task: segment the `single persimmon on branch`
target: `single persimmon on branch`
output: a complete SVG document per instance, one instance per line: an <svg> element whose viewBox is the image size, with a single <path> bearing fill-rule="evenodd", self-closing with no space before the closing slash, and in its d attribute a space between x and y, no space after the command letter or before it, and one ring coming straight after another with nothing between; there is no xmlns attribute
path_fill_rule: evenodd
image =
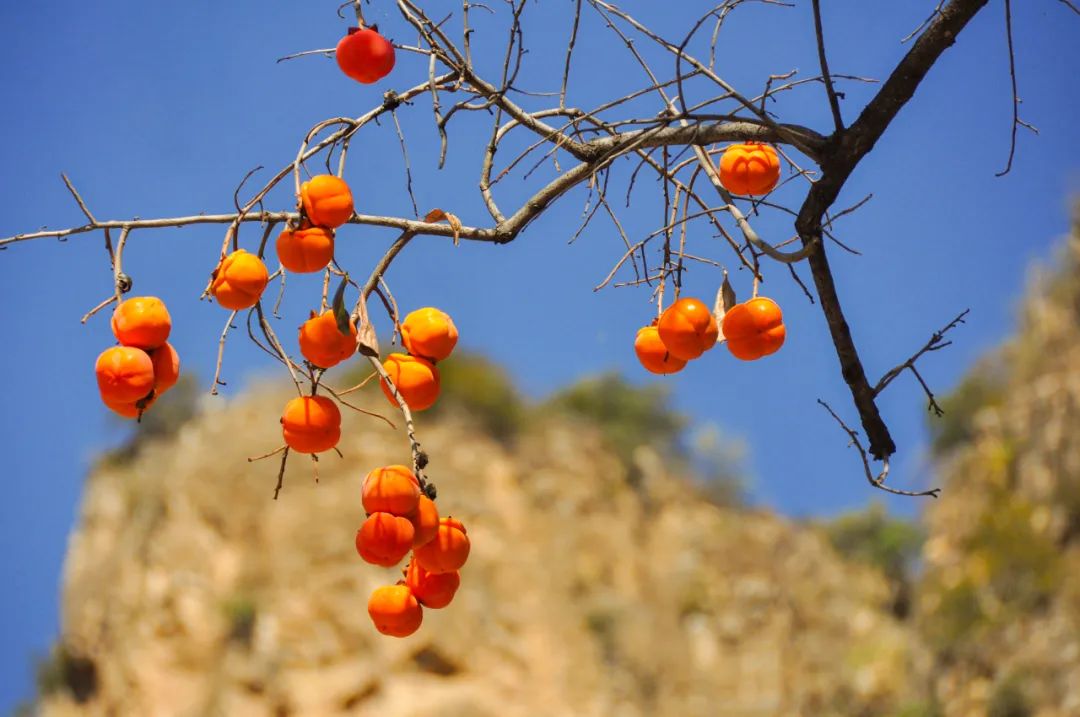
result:
<svg viewBox="0 0 1080 717"><path fill-rule="evenodd" d="M498 244L510 243L574 189L585 192L581 223L566 231L573 241L595 221L608 222L624 247L597 287L648 287L656 316L637 332L633 348L645 369L671 375L721 342L740 361L760 360L782 349L787 330L780 305L758 291L780 268L820 308L866 441L824 402L856 448L871 486L900 495L937 495L937 489L915 493L885 485L895 444L876 401L905 369L917 378L935 414L942 411L915 364L946 344L944 334L963 322L966 311L936 333L922 349L871 384L845 315L828 255L832 246L859 254L836 235L836 221L862 207L870 196L845 209L833 209L841 191L934 66L989 0L936 0L927 20L905 38L907 52L883 81L833 69L828 59L828 7L812 0L805 31L814 38L819 74L804 77L783 68L762 78L762 92L746 91L727 79L715 53L729 17L752 2L724 0L693 18L682 37L667 38L607 0L577 0L564 6L566 46L555 48L549 85L525 88L522 69L530 61L525 0L489 5L466 0L434 17L414 0L367 0L387 20L382 28L366 23L363 0L352 0L337 7L339 16L355 15L355 22L331 49L281 48L281 61L306 61L312 73L328 71L309 58L332 57L341 73L362 84L387 83L380 102L358 116L332 116L313 125L298 141L296 155L253 192L245 188L257 169L242 178L232 199L233 212L108 220L92 211L67 175L60 175L86 223L0 237L0 250L38 239L102 234L112 278L106 298L83 315L83 323L114 303L113 327L120 345L103 353L96 368L103 402L118 414L138 419L179 374L179 356L160 333L148 341L130 338L162 327L166 310L151 296L124 298L134 284L123 268L124 248L153 229L214 224L225 226L220 251L205 259L209 277L203 296L226 310L211 393L218 393L229 332L244 311L248 338L285 367L297 392L281 413L283 445L261 457L282 455L273 498L279 497L289 455L337 452L342 406L393 422L343 399L364 385L337 390L326 379L358 352L370 365L386 399L403 417L412 465L375 469L365 482L365 501L383 489L406 497L372 511L356 539L364 560L395 565L416 548L404 583L374 594L368 608L380 632L402 636L419 628L423 607L443 607L452 597L468 545L463 525L434 511L435 490L424 474L429 462L417 436L415 415L439 399L439 362L447 359L458 336L450 316L430 306L400 316L389 283L393 262L419 235ZM429 180L414 168L399 118L429 103L442 168L450 151L467 153L479 165L478 196L486 218L436 208L421 218L413 186ZM413 216L399 216L355 199L350 180L350 144L384 118L394 125ZM577 50L586 31L592 44L607 38L621 55L637 88L617 96L590 96L574 86L585 62ZM275 332L262 299L270 281L280 280L273 316L285 297L288 274L322 274L322 291L294 339ZM364 274L339 264L335 249L357 225L398 232L362 285L350 278ZM778 98L819 85L830 127L816 129L783 119ZM624 195L627 208L646 191L638 177L654 177L657 189L643 199L661 207L659 226L633 227L614 197ZM682 291L689 263L713 272L721 292L714 308ZM375 293L407 351L381 355L368 300ZM1006 172L1013 160L1019 118L1010 3L1005 0L1006 48L1015 105ZM874 83L876 92L863 108L842 107L848 83ZM752 279L748 299L738 301L727 267L745 268ZM425 57L426 72L413 77L397 66L397 52ZM457 128L469 120L485 127L477 146L459 147L471 134ZM501 32L476 32L476 12L502 23ZM791 232L770 238L766 216L790 222ZM261 224L261 240L245 249L241 228ZM793 2L758 0L775 12L795 12ZM345 308L345 293L359 291L351 311ZM694 237L706 234L721 240L712 245ZM277 198L284 191L294 198L283 206ZM808 270L813 290L799 275Z"/></svg>

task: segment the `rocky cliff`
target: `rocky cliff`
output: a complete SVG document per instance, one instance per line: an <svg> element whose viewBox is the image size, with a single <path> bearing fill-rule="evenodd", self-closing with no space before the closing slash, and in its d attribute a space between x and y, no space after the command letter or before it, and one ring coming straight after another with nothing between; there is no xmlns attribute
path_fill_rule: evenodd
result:
<svg viewBox="0 0 1080 717"><path fill-rule="evenodd" d="M820 528L706 500L661 453L645 445L620 452L600 430L553 414L527 422L509 439L465 411L421 419L422 436L440 492L440 509L466 520L474 546L461 591L449 609L427 612L420 632L401 641L375 633L364 610L369 592L399 575L359 561L352 540L362 516L360 482L370 467L407 461L403 435L363 415L348 416L341 451L320 459L316 484L311 461L291 459L280 500L272 501L277 461L246 462L278 444L277 415L286 395L271 386L209 411L122 460L103 461L88 479L79 526L72 536L63 585L63 633L52 686L37 707L44 715L463 715L624 715L1058 717L1080 714L1080 364L1080 239L1073 239L1059 273L1036 280L1015 339L979 367L948 401L949 415L936 433L943 497L928 509L921 574L910 581L912 610L896 610L895 575L838 553Z"/></svg>

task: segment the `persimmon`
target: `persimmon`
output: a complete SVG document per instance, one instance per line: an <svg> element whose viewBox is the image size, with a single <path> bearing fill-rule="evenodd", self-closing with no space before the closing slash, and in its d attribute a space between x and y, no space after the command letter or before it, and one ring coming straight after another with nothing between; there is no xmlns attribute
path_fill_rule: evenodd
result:
<svg viewBox="0 0 1080 717"><path fill-rule="evenodd" d="M180 362L178 354L172 345L167 342L149 352L153 368L155 383L154 390L156 395L160 395L174 386L178 380L180 371Z"/></svg>
<svg viewBox="0 0 1080 717"><path fill-rule="evenodd" d="M238 249L222 259L214 272L211 285L211 293L222 307L232 310L240 310L250 308L257 303L269 280L269 276L266 266L259 257L242 249Z"/></svg>
<svg viewBox="0 0 1080 717"><path fill-rule="evenodd" d="M757 297L735 306L725 314L722 322L723 332L729 351L737 358L744 360L753 360L775 353L783 344L786 337L786 330L780 308L774 300L764 297Z"/></svg>
<svg viewBox="0 0 1080 717"><path fill-rule="evenodd" d="M761 195L766 194L774 189L780 178L780 163L776 150L770 145L752 141L728 146L721 156L719 174L721 184L729 191L735 194L746 195L754 194Z"/></svg>
<svg viewBox="0 0 1080 717"><path fill-rule="evenodd" d="M148 354L138 347L116 346L107 349L99 355L95 365L95 371L99 390L103 399L116 403L132 403L146 397L154 388L154 371L153 364Z"/></svg>
<svg viewBox="0 0 1080 717"><path fill-rule="evenodd" d="M384 368L400 394L412 411L425 410L435 403L441 390L438 369L426 359L401 353L391 353L383 363ZM380 380L382 391L392 405L397 406L397 402L385 380Z"/></svg>
<svg viewBox="0 0 1080 717"><path fill-rule="evenodd" d="M112 330L118 341L125 346L130 346L146 350L151 350L165 343L171 331L171 318L163 301L159 297L149 296L145 297L132 297L121 302L114 311L111 321Z"/></svg>
<svg viewBox="0 0 1080 717"><path fill-rule="evenodd" d="M334 175L324 174L315 176L301 185L301 198L304 211L312 225L332 228L336 228L347 222L354 213L354 205L351 190L345 181Z"/></svg>
<svg viewBox="0 0 1080 717"><path fill-rule="evenodd" d="M340 332L334 312L329 310L317 316L312 313L312 317L299 327L299 344L301 352L306 359L315 366L326 369L330 368L347 359L357 351L357 330L353 321L349 322L350 333L346 335Z"/></svg>
<svg viewBox="0 0 1080 717"><path fill-rule="evenodd" d="M671 374L682 370L686 364L686 360L674 357L661 340L656 326L647 326L638 330L634 345L635 352L640 362L646 370L656 374Z"/></svg>
<svg viewBox="0 0 1080 717"><path fill-rule="evenodd" d="M414 554L417 563L427 571L438 574L459 570L466 563L470 550L470 544L464 525L458 520L448 517L440 520L439 527L435 537L426 544L415 549Z"/></svg>
<svg viewBox="0 0 1080 717"><path fill-rule="evenodd" d="M408 467L401 465L392 465L375 469L368 473L362 484L362 504L367 513L385 512L398 516L409 516L417 510L421 495L419 481Z"/></svg>
<svg viewBox="0 0 1080 717"><path fill-rule="evenodd" d="M325 227L306 225L296 229L286 229L276 239L276 250L279 261L286 270L295 273L309 273L323 270L334 257L334 230Z"/></svg>
<svg viewBox="0 0 1080 717"><path fill-rule="evenodd" d="M378 631L383 634L396 637L405 637L415 632L422 624L423 610L419 603L406 584L379 587L371 595L368 602L368 613Z"/></svg>
<svg viewBox="0 0 1080 717"><path fill-rule="evenodd" d="M436 536L440 521L436 503L425 495L421 494L415 511L408 516L414 527L415 531L413 546L418 547L424 545Z"/></svg>
<svg viewBox="0 0 1080 717"><path fill-rule="evenodd" d="M357 552L366 562L385 567L392 567L399 564L412 547L415 531L412 523L406 518L383 512L375 512L368 517L357 532L355 542Z"/></svg>
<svg viewBox="0 0 1080 717"><path fill-rule="evenodd" d="M449 315L436 308L425 307L409 313L401 325L402 341L405 347L412 355L421 357L433 362L443 360L451 354L458 340L458 332Z"/></svg>
<svg viewBox="0 0 1080 717"><path fill-rule="evenodd" d="M414 557L408 565L406 573L406 584L412 593L423 606L434 609L439 609L449 605L460 586L460 573L456 571L441 573L433 573L420 566Z"/></svg>
<svg viewBox="0 0 1080 717"><path fill-rule="evenodd" d="M329 450L337 445L340 438L341 413L336 404L330 399L324 396L301 396L291 400L286 404L281 419L284 440L289 447L301 453L317 453Z"/></svg>
<svg viewBox="0 0 1080 717"><path fill-rule="evenodd" d="M703 302L695 298L682 298L671 305L662 314L657 325L658 334L662 343L675 358L685 360L695 359L714 346L718 338L719 330L716 320L711 311Z"/></svg>
<svg viewBox="0 0 1080 717"><path fill-rule="evenodd" d="M144 398L133 402L121 402L113 401L102 394L102 400L105 406L117 414L125 418L138 418L156 401L156 394L151 394L148 398Z"/></svg>
<svg viewBox="0 0 1080 717"><path fill-rule="evenodd" d="M371 84L388 75L395 65L395 54L393 45L375 30L370 28L354 28L348 29L348 34L339 41L335 54L337 64L344 74L357 81L366 84Z"/></svg>

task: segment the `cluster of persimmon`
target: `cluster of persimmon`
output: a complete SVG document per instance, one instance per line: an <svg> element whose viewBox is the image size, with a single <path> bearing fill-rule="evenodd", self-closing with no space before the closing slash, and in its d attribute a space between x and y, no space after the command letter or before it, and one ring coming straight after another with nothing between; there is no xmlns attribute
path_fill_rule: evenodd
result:
<svg viewBox="0 0 1080 717"><path fill-rule="evenodd" d="M754 297L748 301L735 305L718 317L701 300L694 298L681 298L668 307L655 322L638 330L635 340L635 352L641 364L652 373L669 374L681 371L689 361L697 358L710 349L720 340L724 340L731 354L742 360L754 360L776 352L785 340L786 332L781 311L775 301L764 297ZM752 141L728 146L722 153L719 165L719 179L726 190L739 195L762 195L771 192L780 180L780 165L777 151L770 145Z"/></svg>
<svg viewBox="0 0 1080 717"><path fill-rule="evenodd" d="M133 297L121 302L114 311L111 322L111 328L120 345L106 349L96 360L95 371L101 399L108 408L126 418L139 418L160 395L174 386L179 377L180 366L178 353L167 340L171 331L171 318L163 301L156 297Z"/></svg>
<svg viewBox="0 0 1080 717"><path fill-rule="evenodd" d="M362 490L362 501L367 517L356 534L355 545L360 557L368 563L384 567L397 566L412 551L403 579L394 585L378 587L369 598L368 612L377 630L386 635L405 638L421 626L424 607L435 609L443 608L451 602L460 584L460 570L469 556L470 544L464 524L450 517L440 518L435 502L424 493L416 476L404 465L391 465L373 470L365 478Z"/></svg>
<svg viewBox="0 0 1080 717"><path fill-rule="evenodd" d="M741 360L755 360L776 352L782 345L786 337L786 330L780 308L771 298L755 297L745 302L737 304L724 313L719 322L713 312L697 298L681 298L668 307L654 323L638 330L634 346L637 357L646 370L658 374L671 374L682 370L690 360L696 359L715 345L722 337L732 355Z"/></svg>
<svg viewBox="0 0 1080 717"><path fill-rule="evenodd" d="M412 410L425 410L434 404L440 393L440 378L436 363L450 356L458 340L458 332L450 316L437 308L425 307L408 314L401 325L402 342L407 352L390 353L383 363L383 367L401 396ZM382 391L392 405L398 405L390 388L385 381L380 381Z"/></svg>

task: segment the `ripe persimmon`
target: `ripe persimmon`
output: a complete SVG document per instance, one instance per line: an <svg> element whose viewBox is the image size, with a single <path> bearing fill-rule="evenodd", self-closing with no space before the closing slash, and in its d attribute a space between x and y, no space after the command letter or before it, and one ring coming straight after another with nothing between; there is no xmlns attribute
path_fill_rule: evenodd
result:
<svg viewBox="0 0 1080 717"><path fill-rule="evenodd" d="M405 637L415 632L422 624L423 610L419 603L406 584L379 587L373 592L368 601L368 613L378 631L383 634L396 637Z"/></svg>
<svg viewBox="0 0 1080 717"><path fill-rule="evenodd" d="M144 398L133 402L120 402L114 401L103 395L101 396L104 405L117 414L125 418L139 418L156 400L156 394L151 394L148 398Z"/></svg>
<svg viewBox="0 0 1080 717"><path fill-rule="evenodd" d="M296 229L285 229L276 240L276 250L279 261L286 270L296 273L309 273L323 270L334 257L334 230L324 227L306 225Z"/></svg>
<svg viewBox="0 0 1080 717"><path fill-rule="evenodd" d="M451 354L458 340L458 332L449 315L436 308L426 307L409 313L401 325L402 341L405 347L412 355L421 357L433 362L443 360Z"/></svg>
<svg viewBox="0 0 1080 717"><path fill-rule="evenodd" d="M166 342L157 348L148 352L152 362L155 381L154 391L156 395L160 395L174 386L179 378L180 370L180 362L178 354L173 346Z"/></svg>
<svg viewBox="0 0 1080 717"><path fill-rule="evenodd" d="M406 584L412 593L423 606L434 609L439 609L449 605L460 586L460 574L457 570L444 573L432 573L426 570L413 558L408 565L406 573Z"/></svg>
<svg viewBox="0 0 1080 717"><path fill-rule="evenodd" d="M724 315L722 326L728 349L737 358L744 360L754 360L776 352L783 344L786 337L786 330L780 308L771 298L757 297L735 306Z"/></svg>
<svg viewBox="0 0 1080 717"><path fill-rule="evenodd" d="M286 404L281 419L284 440L289 447L301 453L317 453L329 450L337 445L340 438L341 413L337 406L331 399L324 396L301 396L291 400Z"/></svg>
<svg viewBox="0 0 1080 717"><path fill-rule="evenodd" d="M347 222L354 213L354 205L351 190L345 181L334 175L324 174L315 176L301 185L301 198L304 211L311 224L334 229Z"/></svg>
<svg viewBox="0 0 1080 717"><path fill-rule="evenodd" d="M656 374L671 374L682 370L686 364L686 360L674 357L661 340L656 326L647 326L638 330L634 345L635 352L640 362L646 370Z"/></svg>
<svg viewBox="0 0 1080 717"><path fill-rule="evenodd" d="M384 362L383 366L394 385L411 410L416 411L425 410L435 403L441 390L438 369L426 359L401 353L391 353ZM389 402L394 406L398 404L385 380L380 380L381 387Z"/></svg>
<svg viewBox="0 0 1080 717"><path fill-rule="evenodd" d="M240 310L250 308L257 303L269 279L269 275L265 265L259 257L242 249L238 249L222 259L214 272L211 285L211 293L222 307L232 310Z"/></svg>
<svg viewBox="0 0 1080 717"><path fill-rule="evenodd" d="M714 346L720 333L716 320L711 311L703 302L695 298L682 298L671 305L662 314L657 325L658 335L663 344L675 358L685 360L695 359Z"/></svg>
<svg viewBox="0 0 1080 717"><path fill-rule="evenodd" d="M370 514L381 512L389 513L398 516L409 516L417 510L421 495L419 481L408 467L401 465L392 465L374 469L366 475L362 485L362 501L365 511Z"/></svg>
<svg viewBox="0 0 1080 717"><path fill-rule="evenodd" d="M425 495L421 494L415 511L408 516L414 527L415 531L413 546L418 547L424 545L436 536L440 521L436 503Z"/></svg>
<svg viewBox="0 0 1080 717"><path fill-rule="evenodd" d="M414 554L417 563L427 571L438 574L459 570L466 563L470 550L470 543L463 524L457 520L449 517L441 519L436 536L426 544L415 549Z"/></svg>
<svg viewBox="0 0 1080 717"><path fill-rule="evenodd" d="M339 41L335 54L337 64L344 74L357 81L366 84L372 84L390 73L395 65L395 54L393 45L372 28L354 28L348 29L348 34Z"/></svg>
<svg viewBox="0 0 1080 717"><path fill-rule="evenodd" d="M728 146L721 156L719 174L721 184L730 192L741 195L755 194L760 195L766 194L774 189L780 178L780 163L776 150L770 145L752 141Z"/></svg>
<svg viewBox="0 0 1080 717"><path fill-rule="evenodd" d="M383 512L375 512L368 517L357 532L355 542L357 552L366 562L385 567L392 567L398 564L411 549L415 533L413 525L408 519Z"/></svg>
<svg viewBox="0 0 1080 717"><path fill-rule="evenodd" d="M103 399L116 404L132 403L146 397L154 388L154 367L149 355L141 349L134 347L116 346L107 349L99 355L95 365L95 371L99 390Z"/></svg>
<svg viewBox="0 0 1080 717"><path fill-rule="evenodd" d="M165 343L171 331L171 318L163 301L157 297L132 297L121 302L114 311L111 321L112 330L118 341L125 346L130 346L146 350L151 350Z"/></svg>
<svg viewBox="0 0 1080 717"><path fill-rule="evenodd" d="M312 313L312 317L299 327L299 344L301 352L306 359L315 366L326 369L334 366L353 355L357 349L357 331L353 321L349 322L350 333L346 336L340 332L334 312L329 310L317 316Z"/></svg>

